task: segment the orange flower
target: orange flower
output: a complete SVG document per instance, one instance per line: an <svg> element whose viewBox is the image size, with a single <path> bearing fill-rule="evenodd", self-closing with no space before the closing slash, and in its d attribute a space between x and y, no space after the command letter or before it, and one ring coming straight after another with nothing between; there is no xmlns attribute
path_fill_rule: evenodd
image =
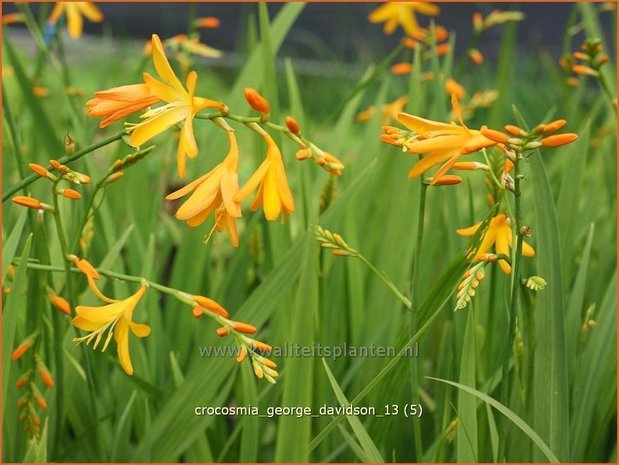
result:
<svg viewBox="0 0 619 465"><path fill-rule="evenodd" d="M234 247L238 247L239 241L235 218L241 217L240 203L233 199L238 191L238 176L237 171L239 158L237 142L233 130L226 130L230 145L230 149L225 159L211 171L182 188L166 196L166 200L174 200L193 192L191 196L186 200L176 213L176 219L185 220L189 226L195 227L201 224L209 217L211 213L215 211L215 227L219 232L225 228Z"/></svg>
<svg viewBox="0 0 619 465"><path fill-rule="evenodd" d="M424 173L434 166L443 163L433 177L434 180L440 179L459 159L463 155L475 152L485 147L494 146L495 142L485 137L477 130L469 129L462 120L462 116L457 97L452 95L452 104L454 113L460 121L460 125L453 123L449 124L427 120L419 117L404 113L399 113L398 118L413 134L408 139L402 142L402 146L406 148L409 153L427 155L415 164L409 174L409 178L414 178Z"/></svg>
<svg viewBox="0 0 619 465"><path fill-rule="evenodd" d="M484 258L494 244L497 255L498 254L509 256L512 243L512 229L510 219L504 214L499 214L492 219L486 232L482 240L477 256L478 261ZM476 233L482 222L470 227L456 230L458 234L464 236L471 236ZM526 257L534 257L535 251L530 245L523 241L522 255ZM512 268L507 261L500 259L499 265L505 274L509 274Z"/></svg>
<svg viewBox="0 0 619 465"><path fill-rule="evenodd" d="M160 100L151 90L149 86L145 84L136 84L117 87L95 93L95 98L88 101L86 105L88 115L95 117L101 117L106 118L100 122L99 127L103 128L113 122L123 118L154 104L158 103Z"/></svg>
<svg viewBox="0 0 619 465"><path fill-rule="evenodd" d="M267 145L267 152L265 160L235 196L234 200L239 202L245 199L257 188L257 193L250 207L252 211L262 206L267 220L274 220L281 215L279 214L288 215L295 211L295 204L288 183L284 165L279 148L273 139L265 131L261 134Z"/></svg>

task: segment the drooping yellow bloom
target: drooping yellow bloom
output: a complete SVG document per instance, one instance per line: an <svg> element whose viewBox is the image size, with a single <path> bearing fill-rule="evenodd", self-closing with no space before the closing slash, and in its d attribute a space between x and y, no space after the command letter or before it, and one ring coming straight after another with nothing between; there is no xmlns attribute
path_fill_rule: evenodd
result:
<svg viewBox="0 0 619 465"><path fill-rule="evenodd" d="M100 122L99 127L103 128L116 121L161 101L151 90L149 86L145 84L135 84L117 87L95 93L95 97L86 103L88 115L95 117L101 117L106 118Z"/></svg>
<svg viewBox="0 0 619 465"><path fill-rule="evenodd" d="M484 259L492 246L494 245L496 254L509 256L512 243L512 228L510 220L505 214L499 214L492 219L484 236L477 255L477 259ZM482 222L470 227L456 230L458 234L464 236L471 236L476 233ZM522 255L526 257L534 257L535 251L530 245L523 241ZM500 259L499 265L505 274L509 274L512 268L507 261Z"/></svg>
<svg viewBox="0 0 619 465"><path fill-rule="evenodd" d="M48 20L49 24L55 24L58 20L62 13L65 13L67 18L67 25L70 36L74 38L78 38L81 36L83 27L83 20L82 16L84 16L93 22L101 22L103 19L103 15L99 9L91 2L57 2L54 7Z"/></svg>
<svg viewBox="0 0 619 465"><path fill-rule="evenodd" d="M150 326L132 321L133 313L139 301L148 288L145 283L135 294L126 299L119 301L113 301L109 304L101 307L78 306L76 310L77 316L72 320L72 324L81 330L88 331L88 335L72 339L77 343L86 342L87 346L94 339L93 349L96 350L103 337L104 333L108 332L101 351L105 351L113 335L117 345L117 351L119 360L124 371L129 375L133 375L133 368L130 357L129 348L129 329L135 335L141 338L148 336L150 332Z"/></svg>
<svg viewBox="0 0 619 465"><path fill-rule="evenodd" d="M389 103L386 103L381 106L381 119L380 124L384 125L397 118L398 114L402 112L408 100L408 96L404 95ZM356 120L360 122L367 122L373 117L376 112L376 106L370 106L370 107L356 115Z"/></svg>
<svg viewBox="0 0 619 465"><path fill-rule="evenodd" d="M295 204L288 183L284 165L279 148L271 136L265 132L261 134L267 145L267 152L265 160L250 178L246 184L242 187L234 198L235 200L240 202L246 198L257 188L257 193L250 207L252 211L262 206L266 219L272 221L279 217L281 213L288 215L295 211Z"/></svg>
<svg viewBox="0 0 619 465"><path fill-rule="evenodd" d="M161 81L157 80L148 73L143 74L145 83L156 96L167 104L148 111L140 116L146 120L133 127L130 142L133 146L139 146L177 123L182 123L177 156L178 172L181 177L185 176L186 170L186 156L195 157L199 154L193 131L193 119L196 113L206 108L225 109L225 105L221 102L194 96L198 76L195 71L191 71L187 78L185 89L173 71L165 55L161 41L157 35L153 33L152 40L154 65Z"/></svg>
<svg viewBox="0 0 619 465"><path fill-rule="evenodd" d="M392 34L396 29L399 24L408 36L417 36L420 28L416 17L416 13L429 16L435 16L439 14L440 10L438 6L428 2L387 2L370 13L369 18L370 22L375 23L384 22L384 34Z"/></svg>
<svg viewBox="0 0 619 465"><path fill-rule="evenodd" d="M166 200L174 200L191 193L193 193L181 206L176 213L176 219L185 220L189 226L195 227L201 224L215 211L215 227L219 232L225 228L234 247L238 247L239 241L235 218L241 217L240 203L234 199L238 191L238 176L237 171L239 159L238 146L232 129L226 131L231 146L225 159L212 170L184 187L166 196Z"/></svg>
<svg viewBox="0 0 619 465"><path fill-rule="evenodd" d="M408 140L404 141L403 145L411 154L427 154L420 161L415 164L409 173L409 178L415 178L436 165L443 163L433 178L438 179L444 175L462 155L473 153L485 147L494 146L496 142L483 136L478 130L469 129L463 122L460 108L457 97L452 93L452 101L453 111L459 120L460 125L453 122L449 124L432 121L404 113L398 115L398 120L414 133Z"/></svg>

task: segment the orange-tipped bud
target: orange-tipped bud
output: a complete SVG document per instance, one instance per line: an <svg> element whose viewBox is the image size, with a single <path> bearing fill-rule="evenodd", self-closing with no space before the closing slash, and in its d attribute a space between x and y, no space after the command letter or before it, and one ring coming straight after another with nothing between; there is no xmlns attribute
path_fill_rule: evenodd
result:
<svg viewBox="0 0 619 465"><path fill-rule="evenodd" d="M25 20L25 16L21 13L8 13L10 14L3 15L2 18L2 24L4 25L8 25L26 21Z"/></svg>
<svg viewBox="0 0 619 465"><path fill-rule="evenodd" d="M32 416L31 419L34 425L40 425L40 418L36 414Z"/></svg>
<svg viewBox="0 0 619 465"><path fill-rule="evenodd" d="M573 133L563 133L565 134L560 134L549 136L541 140L542 145L546 147L557 147L568 144L574 141L578 138L578 135Z"/></svg>
<svg viewBox="0 0 619 465"><path fill-rule="evenodd" d="M390 135L383 134L382 136L381 134L380 140L388 144L398 147L402 147L402 143L400 143L396 140Z"/></svg>
<svg viewBox="0 0 619 465"><path fill-rule="evenodd" d="M590 57L586 54L582 52L578 51L574 51L572 54L573 57L579 60L588 61L590 60Z"/></svg>
<svg viewBox="0 0 619 465"><path fill-rule="evenodd" d="M217 328L216 332L218 336L222 337L228 335L230 332L229 328L227 326L223 326L218 328Z"/></svg>
<svg viewBox="0 0 619 465"><path fill-rule="evenodd" d="M417 44L417 41L411 37L406 37L402 42L403 45L407 48L411 49L415 49Z"/></svg>
<svg viewBox="0 0 619 465"><path fill-rule="evenodd" d="M203 308L199 306L194 306L192 310L192 313L195 318L199 318L203 315L205 311L204 308Z"/></svg>
<svg viewBox="0 0 619 465"><path fill-rule="evenodd" d="M483 30L483 18L481 13L479 12L475 12L472 17L474 31L479 32Z"/></svg>
<svg viewBox="0 0 619 465"><path fill-rule="evenodd" d="M48 297L53 307L67 315L71 315L70 306L68 301L50 291L48 293Z"/></svg>
<svg viewBox="0 0 619 465"><path fill-rule="evenodd" d="M44 167L41 165L34 163L30 163L29 166L30 169L37 174L42 177L48 177L50 174L48 170Z"/></svg>
<svg viewBox="0 0 619 465"><path fill-rule="evenodd" d="M349 256L351 255L348 251L341 249L333 249L331 253L335 256Z"/></svg>
<svg viewBox="0 0 619 465"><path fill-rule="evenodd" d="M17 196L12 199L12 200L15 204L26 207L35 209L39 209L43 207L40 201L34 198L26 196Z"/></svg>
<svg viewBox="0 0 619 465"><path fill-rule="evenodd" d="M81 194L73 189L65 188L66 189L62 189L58 192L64 197L70 199L76 200L81 199Z"/></svg>
<svg viewBox="0 0 619 465"><path fill-rule="evenodd" d="M254 334L257 332L257 328L249 324L241 322L231 322L231 325L236 331L247 334Z"/></svg>
<svg viewBox="0 0 619 465"><path fill-rule="evenodd" d="M480 129L481 134L487 138L499 143L506 143L510 139L509 136L501 132L491 129L487 128L486 126L482 126L481 131Z"/></svg>
<svg viewBox="0 0 619 465"><path fill-rule="evenodd" d="M437 56L442 56L447 54L450 50L450 44L448 43L444 43L436 46L436 52Z"/></svg>
<svg viewBox="0 0 619 465"><path fill-rule="evenodd" d="M247 354L247 351L245 347L242 347L237 357L236 358L237 363L241 363L245 358Z"/></svg>
<svg viewBox="0 0 619 465"><path fill-rule="evenodd" d="M75 257L73 262L78 269L84 274L88 277L96 280L100 278L100 276L96 269L85 259Z"/></svg>
<svg viewBox="0 0 619 465"><path fill-rule="evenodd" d="M299 135L301 130L299 123L293 117L289 116L288 115L285 119L285 123L287 127L290 131L291 132L296 135Z"/></svg>
<svg viewBox="0 0 619 465"><path fill-rule="evenodd" d="M16 404L17 408L19 409L23 408L26 404L26 400L23 397L19 399Z"/></svg>
<svg viewBox="0 0 619 465"><path fill-rule="evenodd" d="M608 55L603 55L598 61L597 66L599 67L605 64L609 61L609 59Z"/></svg>
<svg viewBox="0 0 619 465"><path fill-rule="evenodd" d="M35 394L34 398L36 402L41 409L47 409L48 405L46 401L43 397L43 396L39 394Z"/></svg>
<svg viewBox="0 0 619 465"><path fill-rule="evenodd" d="M482 65L484 61L484 57L482 53L477 49L473 48L468 50L468 55L472 62L476 64L477 65Z"/></svg>
<svg viewBox="0 0 619 465"><path fill-rule="evenodd" d="M106 183L109 184L118 180L124 177L124 172L120 171L118 171L114 173L107 178Z"/></svg>
<svg viewBox="0 0 619 465"><path fill-rule="evenodd" d="M225 318L227 318L229 315L228 311L215 301L209 298L203 296L197 295L193 295L193 300L200 306L204 308Z"/></svg>
<svg viewBox="0 0 619 465"><path fill-rule="evenodd" d="M40 97L45 97L49 95L49 91L46 87L38 85L32 88L32 91L35 96Z"/></svg>
<svg viewBox="0 0 619 465"><path fill-rule="evenodd" d="M397 63L392 66L391 67L391 71L393 74L400 75L407 74L411 73L413 68L411 64L406 62L400 62L402 63Z"/></svg>
<svg viewBox="0 0 619 465"><path fill-rule="evenodd" d="M436 179L432 178L431 181L431 186L435 186L456 185L462 182L462 178L460 176L454 175L444 175Z"/></svg>
<svg viewBox="0 0 619 465"><path fill-rule="evenodd" d="M449 34L448 30L444 27L439 25L440 26L436 26L435 31L435 40L437 43L448 39L449 35Z"/></svg>
<svg viewBox="0 0 619 465"><path fill-rule="evenodd" d="M300 149L296 154L295 156L297 160L302 161L306 160L306 159L310 158L311 154L310 150L308 149Z"/></svg>
<svg viewBox="0 0 619 465"><path fill-rule="evenodd" d="M38 373L46 387L51 388L55 387L54 386L54 382L50 372L49 371L45 365L41 362L39 362L38 367Z"/></svg>
<svg viewBox="0 0 619 465"><path fill-rule="evenodd" d="M447 79L445 82L445 88L446 92L450 95L456 95L460 100L466 96L466 90L459 83L452 79Z"/></svg>
<svg viewBox="0 0 619 465"><path fill-rule="evenodd" d="M572 87L578 87L580 83L580 80L577 78L572 76L572 77L567 78L567 84L571 86Z"/></svg>
<svg viewBox="0 0 619 465"><path fill-rule="evenodd" d="M461 170L470 171L478 169L482 167L476 162L458 162L454 163L453 168L457 170Z"/></svg>
<svg viewBox="0 0 619 465"><path fill-rule="evenodd" d="M517 126L513 125L505 125L504 128L508 133L514 136L519 137L525 136L527 135L526 131L525 131Z"/></svg>
<svg viewBox="0 0 619 465"><path fill-rule="evenodd" d="M56 160L55 159L51 159L50 162L50 164L53 168L54 169L58 170L62 165Z"/></svg>
<svg viewBox="0 0 619 465"><path fill-rule="evenodd" d="M264 365L272 369L275 369L277 366L277 364L271 360L265 358L261 360Z"/></svg>
<svg viewBox="0 0 619 465"><path fill-rule="evenodd" d="M567 123L565 119L560 119L552 122L546 125L544 129L544 134L551 134L559 130L564 127Z"/></svg>
<svg viewBox="0 0 619 465"><path fill-rule="evenodd" d="M264 114L269 114L270 110L270 106L268 101L254 89L249 87L244 89L244 96L249 105L255 110Z"/></svg>
<svg viewBox="0 0 619 465"><path fill-rule="evenodd" d="M572 67L572 71L577 74L588 76L597 77L599 76L599 73L595 70L587 66L583 65L573 65Z"/></svg>
<svg viewBox="0 0 619 465"><path fill-rule="evenodd" d="M19 389L25 386L26 383L30 380L30 376L31 372L29 369L27 372L21 375L18 379L15 384L15 387Z"/></svg>
<svg viewBox="0 0 619 465"><path fill-rule="evenodd" d="M33 342L32 338L29 338L23 342L12 352L11 357L12 360L15 361L21 358L32 346Z"/></svg>
<svg viewBox="0 0 619 465"><path fill-rule="evenodd" d="M220 26L220 21L218 18L214 17L204 17L200 18L197 18L194 23L196 27L201 28L216 28Z"/></svg>
<svg viewBox="0 0 619 465"><path fill-rule="evenodd" d="M258 351L265 353L269 353L272 351L272 347L269 345L263 342L256 340L251 340L251 343L254 348Z"/></svg>

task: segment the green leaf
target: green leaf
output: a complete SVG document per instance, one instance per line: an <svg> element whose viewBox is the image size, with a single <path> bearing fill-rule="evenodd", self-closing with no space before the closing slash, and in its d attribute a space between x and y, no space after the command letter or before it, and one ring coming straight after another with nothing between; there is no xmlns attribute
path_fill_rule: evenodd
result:
<svg viewBox="0 0 619 465"><path fill-rule="evenodd" d="M456 436L457 456L458 462L477 462L479 457L478 448L478 431L477 408L475 399L468 396L461 392L458 392L458 414L460 422ZM476 345L475 334L476 328L474 307L476 305L471 305L469 309L464 337L460 366L460 375L459 379L462 384L475 387L476 379Z"/></svg>
<svg viewBox="0 0 619 465"><path fill-rule="evenodd" d="M8 386L12 364L11 357L13 350L18 315L26 311L26 292L28 283L27 272L27 266L30 255L33 235L31 233L26 240L19 263L15 272L15 278L12 288L2 312L3 331L3 352L2 356L3 374L3 398L6 399Z"/></svg>
<svg viewBox="0 0 619 465"><path fill-rule="evenodd" d="M21 238L23 229L28 215L28 209L24 208L21 208L17 221L9 236L3 244L2 251L2 279L5 279L8 268L14 257Z"/></svg>
<svg viewBox="0 0 619 465"><path fill-rule="evenodd" d="M505 416L528 436L539 449L545 458L552 462L559 462L558 458L538 434L520 417L504 405L482 392L459 383L437 378L427 377L428 379L448 384L466 392L489 404Z"/></svg>
<svg viewBox="0 0 619 465"><path fill-rule="evenodd" d="M374 463L384 463L384 460L366 430L357 416L352 415L346 417L353 431L357 440L363 449L365 456L365 460L363 461ZM328 377L334 392L340 404L346 406L351 405L337 382L324 358L322 358L323 364Z"/></svg>
<svg viewBox="0 0 619 465"><path fill-rule="evenodd" d="M296 303L292 310L292 326L290 330L290 339L282 342L287 343L293 343L308 347L314 343L314 323L318 310L318 284L317 259L319 251L312 236L305 236L303 247L305 251L300 267L303 271L299 281L299 287L296 292ZM275 462L308 462L310 457L309 443L311 439L311 417L297 418L293 416L283 416L278 423L277 445L275 455ZM310 407L312 400L312 392L314 384L314 360L310 357L293 357L286 359L286 371L283 389L282 406L295 406Z"/></svg>
<svg viewBox="0 0 619 465"><path fill-rule="evenodd" d="M248 416L242 419L243 424L239 457L239 462L257 462L259 449L259 418L254 416ZM254 406L259 405L257 387L257 380L249 363L245 363L241 368L241 375L243 395L243 401L244 405L250 405Z"/></svg>
<svg viewBox="0 0 619 465"><path fill-rule="evenodd" d="M537 256L538 272L548 283L546 289L539 293L536 309L533 317L535 321L535 354L533 380L533 391L531 395L534 428L564 462L569 460L569 388L566 350L561 261L557 219L552 190L541 155L537 150L530 158L533 187L536 194L535 210L537 222ZM538 453L534 460L538 460L542 458Z"/></svg>

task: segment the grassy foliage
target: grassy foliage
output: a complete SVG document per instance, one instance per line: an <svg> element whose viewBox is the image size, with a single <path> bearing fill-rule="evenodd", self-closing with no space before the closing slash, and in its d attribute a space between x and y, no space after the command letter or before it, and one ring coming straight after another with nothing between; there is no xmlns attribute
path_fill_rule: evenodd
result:
<svg viewBox="0 0 619 465"><path fill-rule="evenodd" d="M476 66L452 51L446 55L426 57L403 48L376 60L357 81L302 76L294 60L278 53L305 5L290 2L273 17L267 4L250 5L247 60L234 71L219 68L216 61L193 63L200 76L196 94L223 100L234 114L251 114L242 97L244 87L256 87L271 103L271 120L279 124L291 113L301 124L303 133L344 162L344 174L335 178L309 161L295 160L296 144L281 136L278 140L298 210L281 225L245 208L239 221L240 247L234 250L223 232L204 243L213 221L194 229L177 220L165 195L216 166L227 152L221 130L203 119L194 122L200 157L189 160L186 180L177 178L175 165L177 142L169 132L154 139L156 147L95 198L97 206L87 258L98 268L147 279L188 293L208 296L225 305L234 318L260 327L260 339L272 345L394 347L396 357L275 357L280 375L275 386L255 378L248 360L238 365L232 356L202 357L200 347L232 344L215 334L216 325L205 317L197 321L185 303L151 288L135 311L135 320L151 326L149 337L130 341L135 374L127 377L116 357L114 344L104 353L71 342L78 332L47 298L46 287L63 294L72 286L76 305L99 305L79 273L68 284L53 216L4 202L3 219L3 297L3 460L8 461L259 461L483 461L565 461L616 461L616 111L593 78L570 88L557 64L543 51L518 49L514 32L526 22L503 25L499 61ZM531 227L536 257L522 259L521 277L541 276L548 285L538 293L521 286L516 341L510 361L509 402L500 402L504 347L508 338L511 278L491 263L471 305L455 312L457 287L497 207L488 206L486 172L466 172L460 185L420 188L420 180L406 177L417 157L381 143L381 111L362 124L354 116L371 104L378 108L402 95L410 96L404 111L439 121L452 121L445 80L455 78L471 94L491 88L498 92L498 100L466 117L467 127L518 125L523 128L564 117L579 140L551 151L543 147L522 163L522 224ZM65 155L61 142L68 131L80 151L121 131L121 122L102 130L85 112L85 101L97 90L140 81L141 73L152 68L149 60L140 60L142 47L128 42L115 50L102 38L96 55L67 61L56 47L39 80L50 92L44 99L35 95L29 77L38 59L16 45L10 29L5 27L3 75L3 194L31 174L26 168L29 161L44 165ZM78 187L82 200L61 199L59 214L73 252L78 254L83 220L94 187L114 161L135 151L122 139L72 162L69 167L92 177L92 184ZM44 393L48 408L39 411L41 434L34 438L20 430L17 379L33 362L33 353L41 354L56 383ZM348 405L375 406L378 416L315 415L311 416L194 415L195 407L257 406L264 415L268 407L309 407ZM413 302L413 313L360 259L327 254L313 237L315 224L338 233ZM238 176L243 184L263 159L264 143L237 123L241 162ZM592 4L574 4L574 19L584 32L566 36L567 47L576 49L585 37L600 36L600 9ZM99 283L105 294L122 300L138 289L136 282L103 276ZM38 180L17 192L52 204L48 181ZM13 349L40 327L35 347L20 360L9 361ZM415 65L411 76L392 76L388 68L398 54ZM485 219L483 227L469 242L454 232ZM417 242L421 192L427 192L421 242ZM606 81L615 93L614 62L603 68ZM404 407L421 404L422 417L404 417ZM513 212L513 199L506 194L502 207ZM387 406L399 406L399 415L384 415ZM419 358L403 356L410 347L418 350ZM465 159L486 162L479 152ZM84 92L65 93L67 85ZM331 102L332 95L349 97Z"/></svg>

